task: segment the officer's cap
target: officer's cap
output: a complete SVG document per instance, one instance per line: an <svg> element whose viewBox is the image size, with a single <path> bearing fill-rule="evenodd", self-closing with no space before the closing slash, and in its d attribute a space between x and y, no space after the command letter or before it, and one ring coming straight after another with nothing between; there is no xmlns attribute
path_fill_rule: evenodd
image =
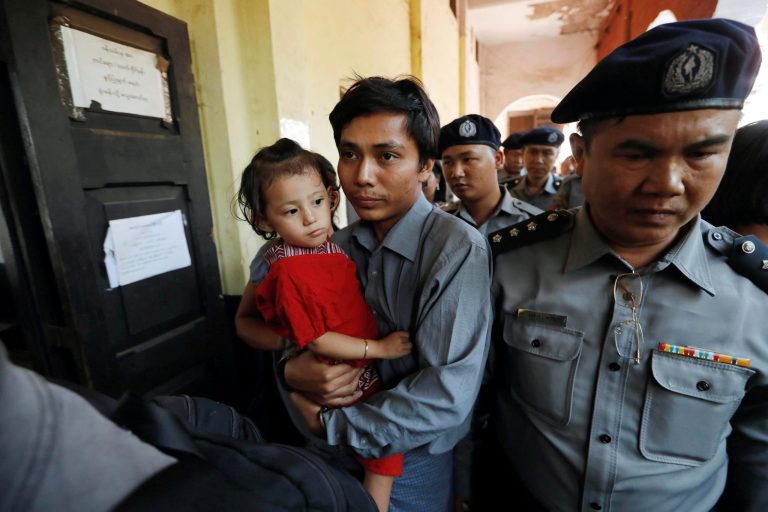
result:
<svg viewBox="0 0 768 512"><path fill-rule="evenodd" d="M475 144L487 145L497 151L501 143L500 133L491 120L483 116L475 114L470 114L458 118L441 128L438 147L440 155L446 149L454 145Z"/></svg>
<svg viewBox="0 0 768 512"><path fill-rule="evenodd" d="M740 109L751 89L761 62L759 45L753 28L733 20L721 19L705 19L678 22L660 25L619 47L603 59L573 88L553 111L551 117L554 122L563 123L589 119L715 108L724 109Z"/></svg>
<svg viewBox="0 0 768 512"><path fill-rule="evenodd" d="M505 150L518 150L523 148L521 140L525 132L519 131L511 134L501 143Z"/></svg>
<svg viewBox="0 0 768 512"><path fill-rule="evenodd" d="M541 126L531 130L523 135L521 142L523 146L532 145L543 145L556 147L560 147L564 140L564 134L559 130L553 127L547 126Z"/></svg>

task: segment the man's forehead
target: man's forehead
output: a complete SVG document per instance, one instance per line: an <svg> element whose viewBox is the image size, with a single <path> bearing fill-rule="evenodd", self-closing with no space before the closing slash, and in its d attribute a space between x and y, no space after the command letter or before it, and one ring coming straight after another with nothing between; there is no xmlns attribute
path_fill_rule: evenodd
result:
<svg viewBox="0 0 768 512"><path fill-rule="evenodd" d="M407 129L407 120L405 114L394 112L382 112L362 115L353 118L342 128L340 136L340 143L353 143L365 133L366 139L380 139L383 143L387 140L392 141L407 139L412 139Z"/></svg>

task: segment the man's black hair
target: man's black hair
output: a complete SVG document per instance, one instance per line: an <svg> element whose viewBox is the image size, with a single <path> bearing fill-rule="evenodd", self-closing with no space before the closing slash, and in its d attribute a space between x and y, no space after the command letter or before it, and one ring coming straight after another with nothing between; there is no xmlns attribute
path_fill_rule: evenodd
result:
<svg viewBox="0 0 768 512"><path fill-rule="evenodd" d="M440 127L439 117L436 109L424 90L420 81L412 76L400 77L394 80L376 76L377 77L359 78L346 92L329 115L337 148L340 143L342 130L354 119L363 116L381 113L401 114L405 116L407 133L416 143L419 153L419 163L423 166L428 158L436 158Z"/></svg>

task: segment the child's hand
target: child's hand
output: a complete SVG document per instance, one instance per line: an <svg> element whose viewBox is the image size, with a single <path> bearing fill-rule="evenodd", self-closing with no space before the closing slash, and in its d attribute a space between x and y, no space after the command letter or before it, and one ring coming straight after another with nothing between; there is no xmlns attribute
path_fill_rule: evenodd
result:
<svg viewBox="0 0 768 512"><path fill-rule="evenodd" d="M375 358L382 359L395 359L410 354L412 350L412 344L409 338L409 333L405 331L395 331L375 342L379 353Z"/></svg>

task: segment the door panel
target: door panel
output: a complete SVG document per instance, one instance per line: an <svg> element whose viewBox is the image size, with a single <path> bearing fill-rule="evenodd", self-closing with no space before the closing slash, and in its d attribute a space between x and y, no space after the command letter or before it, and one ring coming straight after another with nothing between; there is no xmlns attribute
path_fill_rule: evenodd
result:
<svg viewBox="0 0 768 512"><path fill-rule="evenodd" d="M31 172L47 251L59 296L62 322L47 345L65 347L78 362L80 381L115 394L128 387L149 394L160 392L225 392L231 380L231 350L222 300L204 165L186 26L181 22L132 0L92 0L62 3L48 0L1 0L0 27L8 33L2 52L7 61L29 168L13 168L6 172ZM103 39L155 53L161 66L165 64L171 120L106 111L94 102L89 108L73 109L58 29L61 24ZM110 290L105 268L103 244L110 220L181 210L184 220L184 230L192 265Z"/></svg>

